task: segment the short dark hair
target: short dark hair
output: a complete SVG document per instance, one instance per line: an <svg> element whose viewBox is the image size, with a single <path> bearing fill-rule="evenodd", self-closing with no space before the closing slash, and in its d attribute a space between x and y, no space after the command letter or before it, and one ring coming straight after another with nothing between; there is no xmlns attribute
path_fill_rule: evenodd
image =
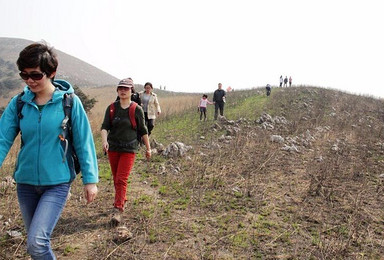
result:
<svg viewBox="0 0 384 260"><path fill-rule="evenodd" d="M203 94L203 97L207 98L208 96L205 94Z"/></svg>
<svg viewBox="0 0 384 260"><path fill-rule="evenodd" d="M144 87L148 85L149 86L150 86L152 90L153 88L152 83L148 82L146 82L144 86Z"/></svg>
<svg viewBox="0 0 384 260"><path fill-rule="evenodd" d="M38 42L30 44L26 47L20 52L19 57L17 61L18 70L22 71L27 68L33 68L40 67L41 71L45 73L48 77L57 70L58 64L58 59L53 47L49 47L46 42Z"/></svg>

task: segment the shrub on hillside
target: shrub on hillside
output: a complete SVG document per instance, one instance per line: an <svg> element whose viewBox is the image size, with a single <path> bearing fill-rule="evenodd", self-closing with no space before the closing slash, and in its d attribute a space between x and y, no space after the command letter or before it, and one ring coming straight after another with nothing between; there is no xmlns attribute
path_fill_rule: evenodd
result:
<svg viewBox="0 0 384 260"><path fill-rule="evenodd" d="M94 106L97 101L96 99L92 98L91 99L76 85L74 85L74 89L75 93L80 99L86 112L88 113Z"/></svg>

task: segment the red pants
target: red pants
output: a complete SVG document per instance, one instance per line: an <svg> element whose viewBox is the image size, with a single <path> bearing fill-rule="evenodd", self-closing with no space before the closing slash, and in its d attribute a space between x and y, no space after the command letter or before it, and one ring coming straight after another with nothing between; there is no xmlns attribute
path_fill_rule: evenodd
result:
<svg viewBox="0 0 384 260"><path fill-rule="evenodd" d="M126 194L128 182L128 178L131 170L134 164L135 157L135 153L128 153L108 151L108 156L113 177L115 192L114 207L120 209L120 211L124 211L124 205L127 200Z"/></svg>

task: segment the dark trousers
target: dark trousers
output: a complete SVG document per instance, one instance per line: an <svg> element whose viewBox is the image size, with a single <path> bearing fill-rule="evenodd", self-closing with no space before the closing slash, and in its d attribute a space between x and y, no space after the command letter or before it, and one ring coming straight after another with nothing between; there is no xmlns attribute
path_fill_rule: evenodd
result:
<svg viewBox="0 0 384 260"><path fill-rule="evenodd" d="M201 107L199 108L200 110L200 119L201 121L204 115L204 120L206 120L206 107Z"/></svg>
<svg viewBox="0 0 384 260"><path fill-rule="evenodd" d="M220 111L220 115L223 116L224 108L224 102L217 102L216 100L215 105L215 110L214 119L217 120L218 114L219 109Z"/></svg>
<svg viewBox="0 0 384 260"><path fill-rule="evenodd" d="M152 130L153 130L154 126L154 119L148 119L148 113L146 112L144 112L145 118L145 123L147 127L148 131L148 136L150 135Z"/></svg>

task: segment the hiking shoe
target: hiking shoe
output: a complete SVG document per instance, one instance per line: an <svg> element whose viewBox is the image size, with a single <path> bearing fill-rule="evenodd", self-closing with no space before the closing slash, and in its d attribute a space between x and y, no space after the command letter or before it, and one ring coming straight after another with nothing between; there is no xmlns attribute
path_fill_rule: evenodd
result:
<svg viewBox="0 0 384 260"><path fill-rule="evenodd" d="M120 210L116 208L114 208L113 211L111 218L110 223L112 226L117 226L121 223L122 219L122 218L121 214L122 215Z"/></svg>

